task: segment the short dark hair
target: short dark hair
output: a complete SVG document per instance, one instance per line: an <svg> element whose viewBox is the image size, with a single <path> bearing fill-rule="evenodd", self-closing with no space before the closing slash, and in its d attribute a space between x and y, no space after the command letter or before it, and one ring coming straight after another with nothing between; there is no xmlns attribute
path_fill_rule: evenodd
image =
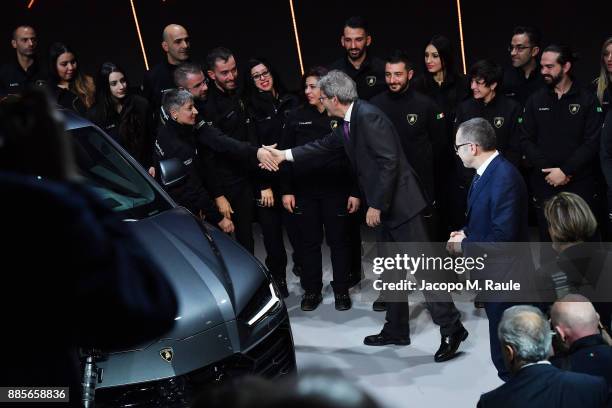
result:
<svg viewBox="0 0 612 408"><path fill-rule="evenodd" d="M30 28L34 31L35 31L34 27L32 25L28 24L21 24L17 26L16 26L12 32L12 40L16 40L17 38L16 39L17 30L21 28Z"/></svg>
<svg viewBox="0 0 612 408"><path fill-rule="evenodd" d="M527 36L529 40L531 46L535 46L540 47L541 45L541 34L540 30L534 27L530 26L516 26L513 30L513 36L523 34Z"/></svg>
<svg viewBox="0 0 612 408"><path fill-rule="evenodd" d="M385 58L385 63L394 64L400 63L404 63L405 67L407 71L414 70L413 65L410 61L407 55L404 51L400 50L395 50Z"/></svg>
<svg viewBox="0 0 612 408"><path fill-rule="evenodd" d="M490 123L484 118L477 117L466 121L459 125L457 132L461 131L462 135L465 140L479 145L485 151L491 151L496 149L496 135L494 130Z"/></svg>
<svg viewBox="0 0 612 408"><path fill-rule="evenodd" d="M179 87L183 87L185 82L187 79L187 75L191 74L196 75L199 73L203 73L202 67L199 64L191 62L187 62L179 65L174 71L173 78L175 85Z"/></svg>
<svg viewBox="0 0 612 408"><path fill-rule="evenodd" d="M484 59L476 62L470 69L468 75L468 79L482 79L488 87L495 83L501 85L503 78L503 68L497 63L490 59Z"/></svg>
<svg viewBox="0 0 612 408"><path fill-rule="evenodd" d="M224 47L216 47L207 54L206 58L206 62L208 70L214 70L215 66L217 60L221 60L224 62L226 62L234 55L232 51Z"/></svg>
<svg viewBox="0 0 612 408"><path fill-rule="evenodd" d="M369 32L369 26L367 20L361 16L350 16L345 22L343 26L343 30L347 27L355 29L363 29L367 35Z"/></svg>

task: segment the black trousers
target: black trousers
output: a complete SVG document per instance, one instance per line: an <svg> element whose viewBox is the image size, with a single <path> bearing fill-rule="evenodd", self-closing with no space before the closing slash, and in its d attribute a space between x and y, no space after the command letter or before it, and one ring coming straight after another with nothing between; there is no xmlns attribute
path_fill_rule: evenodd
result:
<svg viewBox="0 0 612 408"><path fill-rule="evenodd" d="M456 308L451 296L446 293L438 293L424 292L427 307L435 324L439 326L441 335L451 335L463 327L460 321L460 313ZM419 215L399 227L391 229L384 225L379 226L378 235L379 242L387 244L382 256L394 256L395 252L388 243L399 242L428 242L427 225L423 215ZM387 302L386 321L382 331L392 337L406 337L410 336L409 317L409 307L407 295L402 299L393 299ZM397 282L400 277L398 273L391 275L383 276L383 280L391 279Z"/></svg>
<svg viewBox="0 0 612 408"><path fill-rule="evenodd" d="M263 241L266 252L265 263L272 275L277 281L282 281L286 279L287 256L284 244L282 214L283 211L281 202L275 197L275 205L271 207L256 206L257 216L263 235Z"/></svg>
<svg viewBox="0 0 612 408"><path fill-rule="evenodd" d="M321 293L322 287L322 255L321 248L324 234L331 251L331 260L333 271L333 280L331 284L334 292L339 293L348 291L350 282L351 258L351 222L346 208L348 196L344 194L332 194L317 196L297 196L295 214L302 241L301 253L302 257L302 263L301 286L307 292Z"/></svg>
<svg viewBox="0 0 612 408"><path fill-rule="evenodd" d="M250 182L247 181L225 186L226 196L234 212L231 217L235 227L234 233L236 241L251 253L254 254L254 245L252 225L254 216L253 205L254 207L253 196L253 191Z"/></svg>
<svg viewBox="0 0 612 408"><path fill-rule="evenodd" d="M360 210L353 214L348 215L350 247L350 256L351 260L350 271L350 285L353 286L359 283L365 276L362 264L363 248L361 238L361 225L365 217L364 207L361 207Z"/></svg>

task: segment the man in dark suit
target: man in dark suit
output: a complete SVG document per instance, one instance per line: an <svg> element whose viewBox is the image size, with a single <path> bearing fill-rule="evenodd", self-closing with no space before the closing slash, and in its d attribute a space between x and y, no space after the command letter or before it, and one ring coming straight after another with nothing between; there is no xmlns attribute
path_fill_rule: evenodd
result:
<svg viewBox="0 0 612 408"><path fill-rule="evenodd" d="M344 118L343 122L327 137L290 150L280 151L271 149L280 160L300 162L316 156L325 156L343 148L350 161L367 204L366 222L369 227L377 227L377 241L382 242L428 242L428 237L423 216L427 204L414 172L403 153L399 137L393 125L384 113L374 106L357 98L355 82L346 74L335 69L319 80L321 101L330 116ZM445 361L453 357L461 342L467 337L468 333L460 322L460 315L449 296L444 299L427 303L434 322L440 326L442 338L441 345L434 357L437 362ZM410 345L408 301L405 296L401 300L388 303L385 325L380 334L365 337L364 344L376 346L391 344Z"/></svg>
<svg viewBox="0 0 612 408"><path fill-rule="evenodd" d="M494 129L485 118L473 118L461 124L457 130L455 149L465 167L474 168L476 172L468 193L467 216L467 224L462 230L451 232L448 249L451 253L469 255L477 246L471 243L481 243L522 242L528 241L527 190L524 182L516 167L500 155L496 149L496 138ZM498 322L504 310L509 307L511 303L486 302L485 307L489 321L491 357L498 371L498 375L504 380L508 378L508 374L503 364L496 335ZM504 257L508 262L491 264L486 271L487 277L492 277L499 282L503 282L513 273L533 267L530 262L525 264L525 257L516 256L512 258Z"/></svg>
<svg viewBox="0 0 612 408"><path fill-rule="evenodd" d="M584 374L564 372L551 365L546 359L551 353L552 334L548 322L540 310L532 306L521 305L509 308L504 312L499 325L499 337L505 362L512 374L512 379L494 390L482 395L478 403L479 408L493 407L497 408L516 407L526 408L535 407L539 408L546 407L556 408L575 407L605 407L608 400L608 390L604 379Z"/></svg>
<svg viewBox="0 0 612 408"><path fill-rule="evenodd" d="M566 354L556 353L555 357L550 360L552 364L563 370L587 374L605 378L612 391L612 348L603 339L599 329L599 322L600 318L593 305L586 297L578 294L569 294L557 301L551 308L551 323L561 342L568 347Z"/></svg>

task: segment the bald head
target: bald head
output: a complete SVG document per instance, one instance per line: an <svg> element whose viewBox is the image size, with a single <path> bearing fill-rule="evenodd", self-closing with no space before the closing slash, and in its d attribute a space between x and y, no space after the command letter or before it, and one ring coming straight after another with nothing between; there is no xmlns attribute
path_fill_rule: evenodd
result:
<svg viewBox="0 0 612 408"><path fill-rule="evenodd" d="M162 48L166 53L169 64L176 65L189 60L190 40L187 30L182 26L175 24L170 24L164 28L162 36Z"/></svg>
<svg viewBox="0 0 612 408"><path fill-rule="evenodd" d="M565 296L554 303L551 309L551 323L565 342L571 345L575 341L584 337L599 333L598 325L599 323L599 315L598 315L589 299L581 295L573 294Z"/></svg>
<svg viewBox="0 0 612 408"><path fill-rule="evenodd" d="M11 43L13 47L16 50L18 57L24 57L29 58L33 57L36 49L37 43L37 39L35 30L30 26L22 25L24 26L18 26L13 32L13 37Z"/></svg>

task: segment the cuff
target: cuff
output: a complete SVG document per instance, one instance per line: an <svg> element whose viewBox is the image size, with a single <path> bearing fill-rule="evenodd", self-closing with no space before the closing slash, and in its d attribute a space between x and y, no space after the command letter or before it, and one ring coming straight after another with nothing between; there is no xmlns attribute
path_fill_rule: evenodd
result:
<svg viewBox="0 0 612 408"><path fill-rule="evenodd" d="M284 150L285 155L285 159L289 162L294 162L294 158L291 149L286 149L288 150Z"/></svg>

